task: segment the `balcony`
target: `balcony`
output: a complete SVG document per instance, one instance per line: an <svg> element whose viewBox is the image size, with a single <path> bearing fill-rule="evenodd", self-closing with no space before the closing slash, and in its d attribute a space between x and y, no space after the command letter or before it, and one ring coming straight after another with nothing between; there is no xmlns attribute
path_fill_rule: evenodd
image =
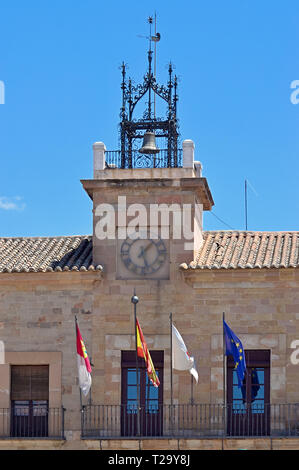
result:
<svg viewBox="0 0 299 470"><path fill-rule="evenodd" d="M292 404L265 404L261 407L250 405L234 406L236 405L209 404L161 405L150 408L140 407L138 412L137 407L132 405L88 405L83 407L81 411L81 426L83 439L148 438L177 438L186 439L223 438L236 437L240 438L257 437L299 437L299 403Z"/></svg>
<svg viewBox="0 0 299 470"><path fill-rule="evenodd" d="M64 439L64 414L65 410L63 407L55 408L49 408L46 406L40 406L32 408L27 405L18 405L17 407L11 408L0 408L0 439L28 439Z"/></svg>
<svg viewBox="0 0 299 470"><path fill-rule="evenodd" d="M106 167L111 169L116 168L129 168L128 161L130 161L131 168L164 168L175 167L179 168L183 166L183 153L182 149L178 149L176 155L176 162L173 161L173 157L169 159L168 150L166 149L160 149L158 154L142 154L137 150L132 150L132 154L130 159L124 158L120 150L112 151L105 151L105 157Z"/></svg>

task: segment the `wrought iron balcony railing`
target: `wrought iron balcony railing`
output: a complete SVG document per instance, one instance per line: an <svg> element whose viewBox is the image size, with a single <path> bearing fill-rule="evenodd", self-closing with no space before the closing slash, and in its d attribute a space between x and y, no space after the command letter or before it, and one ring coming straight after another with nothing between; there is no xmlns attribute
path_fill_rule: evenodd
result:
<svg viewBox="0 0 299 470"><path fill-rule="evenodd" d="M64 439L64 415L65 409L62 407L57 408L37 407L32 410L27 406L23 406L18 405L18 407L10 408L0 408L0 439L14 438L57 439Z"/></svg>
<svg viewBox="0 0 299 470"><path fill-rule="evenodd" d="M131 162L132 168L158 168L179 167L183 167L183 153L182 149L177 149L177 158L176 162L169 160L168 153L168 149L160 149L158 154L142 154L137 150L132 150ZM128 163L128 159L125 160L122 158L122 154L120 150L114 151L105 151L105 155L106 165L107 168L129 168Z"/></svg>
<svg viewBox="0 0 299 470"><path fill-rule="evenodd" d="M299 437L299 404L283 404L243 405L237 406L233 405L211 404L163 405L148 407L141 406L138 411L136 406L130 405L87 405L82 408L82 438L100 438L104 439L117 438L189 438L260 437L264 436L279 437Z"/></svg>

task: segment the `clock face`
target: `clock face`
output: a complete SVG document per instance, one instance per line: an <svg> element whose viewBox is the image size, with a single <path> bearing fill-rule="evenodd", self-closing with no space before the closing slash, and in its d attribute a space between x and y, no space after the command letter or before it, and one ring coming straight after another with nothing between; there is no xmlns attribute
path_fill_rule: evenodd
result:
<svg viewBox="0 0 299 470"><path fill-rule="evenodd" d="M167 252L164 242L160 239L143 239L139 237L135 239L127 238L122 244L120 253L122 261L128 270L140 276L145 276L157 272L162 266L165 263Z"/></svg>

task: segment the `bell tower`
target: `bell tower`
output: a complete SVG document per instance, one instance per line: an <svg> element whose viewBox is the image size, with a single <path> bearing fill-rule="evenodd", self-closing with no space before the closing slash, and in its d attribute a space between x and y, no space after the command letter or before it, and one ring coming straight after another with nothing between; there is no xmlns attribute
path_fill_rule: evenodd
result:
<svg viewBox="0 0 299 470"><path fill-rule="evenodd" d="M169 63L167 85L159 85L156 80L156 48L161 36L156 31L152 34L153 17L149 17L148 22L150 27L147 71L141 84L133 85L132 79L127 77L127 68L125 64L121 65L122 77L121 85L122 99L120 128L120 150L108 151L103 142L97 142L93 145L94 165L94 174L92 180L82 180L83 187L93 201L93 263L103 265L107 280L170 280L179 277L179 264L193 260L202 243L202 216L204 210L211 210L214 203L206 180L202 175L202 164L194 159L194 144L192 140L184 140L180 148L177 114L177 78L173 73L173 65ZM140 118L135 117L136 105L143 99L147 99L144 113ZM165 118L157 117L157 99L164 101L166 108Z"/></svg>
<svg viewBox="0 0 299 470"><path fill-rule="evenodd" d="M177 92L177 77L173 75L173 66L169 62L168 71L168 81L167 85L159 85L156 80L156 48L157 44L160 40L160 34L156 32L156 20L155 23L155 35L151 33L152 19L151 16L148 20L150 26L148 58L148 68L147 72L144 76L143 83L133 86L131 78L126 78L126 65L122 63L122 100L120 129L121 145L121 168L145 167L149 166L158 167L168 167L168 168L180 166L181 162L178 153L178 140L177 103L178 99ZM147 97L147 106L142 117L136 120L134 114L136 105L143 97ZM157 98L163 100L167 107L166 118L158 118L156 114L156 102ZM165 149L162 154L156 144L156 139L163 141ZM154 43L154 70L152 64L153 52L152 47L152 43ZM139 143L140 138L144 140L141 149Z"/></svg>

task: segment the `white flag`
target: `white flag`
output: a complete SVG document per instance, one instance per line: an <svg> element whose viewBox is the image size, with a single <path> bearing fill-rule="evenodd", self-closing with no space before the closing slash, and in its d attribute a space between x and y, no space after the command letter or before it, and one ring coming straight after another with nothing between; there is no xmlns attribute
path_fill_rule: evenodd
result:
<svg viewBox="0 0 299 470"><path fill-rule="evenodd" d="M190 357L185 344L180 334L172 323L172 368L179 370L188 370L193 376L198 383L198 373L195 367L195 362L193 357Z"/></svg>

